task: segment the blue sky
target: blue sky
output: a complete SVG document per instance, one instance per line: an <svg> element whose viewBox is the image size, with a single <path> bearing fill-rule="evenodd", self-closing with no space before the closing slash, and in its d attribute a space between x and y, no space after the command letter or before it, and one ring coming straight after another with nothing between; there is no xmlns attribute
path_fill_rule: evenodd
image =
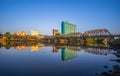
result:
<svg viewBox="0 0 120 76"><path fill-rule="evenodd" d="M55 28L59 30L61 33L61 22L63 21L67 21L69 22L77 25L77 31L80 32L84 32L90 30L98 29L102 29L106 28L107 29L112 33L116 33L120 32L120 0L0 0L0 32L4 33L9 31L10 32L12 33L20 31L24 31L28 34L30 34L31 30L34 29L40 31L41 34L51 35L52 33L52 29Z"/></svg>

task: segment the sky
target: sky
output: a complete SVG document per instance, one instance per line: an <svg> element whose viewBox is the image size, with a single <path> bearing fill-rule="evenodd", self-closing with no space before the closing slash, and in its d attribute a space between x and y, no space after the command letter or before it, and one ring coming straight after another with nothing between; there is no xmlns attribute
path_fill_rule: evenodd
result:
<svg viewBox="0 0 120 76"><path fill-rule="evenodd" d="M20 31L24 31L28 34L30 34L32 29L34 30L38 30L42 35L52 35L52 29L58 29L60 33L61 31L61 22L64 21L68 21L68 22L76 25L77 27L77 32L82 32L82 33L89 30L100 29L107 29L112 33L120 33L120 0L0 0L0 32L3 33L7 32L16 33Z"/></svg>

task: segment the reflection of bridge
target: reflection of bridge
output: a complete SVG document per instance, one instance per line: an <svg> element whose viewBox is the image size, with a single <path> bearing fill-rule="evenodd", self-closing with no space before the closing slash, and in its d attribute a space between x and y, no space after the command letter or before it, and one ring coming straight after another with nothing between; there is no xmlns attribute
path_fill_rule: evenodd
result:
<svg viewBox="0 0 120 76"><path fill-rule="evenodd" d="M45 46L49 46L53 47L53 51L54 53L59 52L59 49L61 49L61 57L63 61L67 61L72 59L76 57L77 56L77 52L79 51L83 51L84 49L85 52L97 55L106 55L110 53L109 49L111 49L109 47L105 46L97 46L99 45L95 46L79 46L81 45L77 46L65 45L56 44L58 45L53 44L43 43L9 43L5 45L0 44L2 48L3 45L6 49L9 49L9 47L13 47L19 49L20 50L24 50L28 47L31 46L31 50L32 52L36 52L40 50L40 47Z"/></svg>
<svg viewBox="0 0 120 76"><path fill-rule="evenodd" d="M80 51L84 51L91 54L100 55L106 55L110 53L109 49L110 51L110 48L109 47L105 47L101 46L103 47L99 46L101 47L97 46L99 47L95 46L52 46L54 51L52 52L58 52L60 48L61 50L61 54L62 56L61 57L63 61L67 61L72 59L76 57L77 56L77 52Z"/></svg>
<svg viewBox="0 0 120 76"><path fill-rule="evenodd" d="M110 50L106 49L94 48L88 48L83 50L85 50L85 52L98 55L106 55L110 52L108 51Z"/></svg>

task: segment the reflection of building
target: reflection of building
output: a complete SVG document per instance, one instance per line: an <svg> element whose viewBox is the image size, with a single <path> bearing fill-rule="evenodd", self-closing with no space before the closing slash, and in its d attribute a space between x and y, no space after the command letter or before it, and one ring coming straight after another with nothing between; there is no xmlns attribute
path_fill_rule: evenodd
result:
<svg viewBox="0 0 120 76"><path fill-rule="evenodd" d="M62 60L65 61L72 59L76 57L77 53L76 51L70 50L66 48L62 48Z"/></svg>
<svg viewBox="0 0 120 76"><path fill-rule="evenodd" d="M26 36L27 34L23 31L21 31L17 33L17 35L22 36Z"/></svg>
<svg viewBox="0 0 120 76"><path fill-rule="evenodd" d="M57 29L53 29L53 35L54 37L57 33L58 35L58 30Z"/></svg>
<svg viewBox="0 0 120 76"><path fill-rule="evenodd" d="M61 25L61 33L64 34L68 34L76 32L76 25L66 22L63 21Z"/></svg>
<svg viewBox="0 0 120 76"><path fill-rule="evenodd" d="M32 36L36 36L40 35L39 31L35 30L31 30L31 34Z"/></svg>
<svg viewBox="0 0 120 76"><path fill-rule="evenodd" d="M26 48L26 46L18 46L16 47L20 50L25 50Z"/></svg>
<svg viewBox="0 0 120 76"><path fill-rule="evenodd" d="M40 50L40 47L38 46L31 46L31 50L32 52L36 52Z"/></svg>

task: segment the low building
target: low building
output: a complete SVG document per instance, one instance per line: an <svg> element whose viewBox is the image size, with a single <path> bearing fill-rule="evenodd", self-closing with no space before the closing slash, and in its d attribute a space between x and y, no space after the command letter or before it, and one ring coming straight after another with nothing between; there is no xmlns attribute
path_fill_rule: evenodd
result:
<svg viewBox="0 0 120 76"><path fill-rule="evenodd" d="M22 36L26 36L27 34L23 31L21 31L17 33L17 35Z"/></svg>

